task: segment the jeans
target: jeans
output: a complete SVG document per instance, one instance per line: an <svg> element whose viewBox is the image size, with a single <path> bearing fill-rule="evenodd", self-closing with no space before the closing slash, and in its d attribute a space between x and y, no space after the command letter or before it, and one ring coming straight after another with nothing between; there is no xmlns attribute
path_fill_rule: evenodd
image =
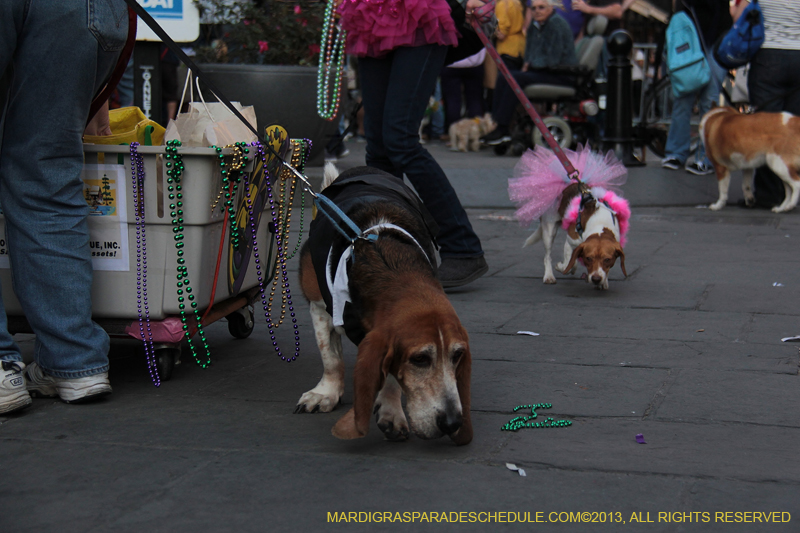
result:
<svg viewBox="0 0 800 533"><path fill-rule="evenodd" d="M520 102L505 77L500 74L497 79L495 90L493 97L493 105L492 116L497 123L499 128L507 128L511 121L515 109ZM537 84L571 85L569 78L551 73L538 71L513 71L512 69L511 74L523 90L526 85Z"/></svg>
<svg viewBox="0 0 800 533"><path fill-rule="evenodd" d="M420 144L419 128L430 97L434 91L436 79L442 68L447 48L439 45L426 45L415 47L401 47L380 58L359 57L359 69L365 115L364 125L367 142L366 151L366 164L385 171L401 178L406 175L439 227L438 243L441 257L478 257L484 255L481 245L453 188L444 172L436 161Z"/></svg>
<svg viewBox="0 0 800 533"><path fill-rule="evenodd" d="M31 2L27 0L3 0L0 4L0 73L13 64L14 74L1 137L0 166L0 202L4 211L14 290L23 307L25 316L36 334L35 359L45 372L53 377L78 378L108 371L109 338L105 331L91 320L92 271L87 220L88 212L81 175L83 163L82 135L93 96L109 76L127 36L127 9L123 0L60 0L56 2ZM8 331L5 309L0 299L0 360L21 361L19 349Z"/></svg>
<svg viewBox="0 0 800 533"><path fill-rule="evenodd" d="M445 115L441 105L442 101L442 92L441 83L437 80L433 96L438 105L436 109L432 112L430 119L431 127L431 138L436 139L442 137L445 133Z"/></svg>
<svg viewBox="0 0 800 533"><path fill-rule="evenodd" d="M726 75L726 71L718 65L713 57L713 53L709 52L706 57L711 70L711 79L704 87L693 93L688 94L673 100L671 123L665 148L665 158L676 158L683 166L690 155L691 133L691 119L692 111L695 101L699 99L698 105L701 118L710 109L712 104L718 100L722 83ZM702 142L699 142L695 156L695 161L711 165L705 154L705 149Z"/></svg>
<svg viewBox="0 0 800 533"><path fill-rule="evenodd" d="M759 111L769 111L774 112L787 111L795 115L800 115L800 91L796 90L800 83L800 51L790 50L767 49L761 48L751 62L748 77L748 86L750 103L759 107ZM767 206L779 205L785 198L784 182L765 165L757 170L754 179L755 196L758 203Z"/></svg>
<svg viewBox="0 0 800 533"><path fill-rule="evenodd" d="M461 119L462 97L462 87L463 89L466 111L465 118L471 118L483 115L483 91L484 69L483 64L475 67L463 68L446 67L442 70L441 82L446 111L446 121L447 127Z"/></svg>

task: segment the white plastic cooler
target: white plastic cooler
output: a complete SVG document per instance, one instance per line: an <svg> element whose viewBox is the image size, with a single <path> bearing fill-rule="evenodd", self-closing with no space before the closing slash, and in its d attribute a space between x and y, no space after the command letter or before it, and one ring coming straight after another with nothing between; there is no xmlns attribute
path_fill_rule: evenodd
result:
<svg viewBox="0 0 800 533"><path fill-rule="evenodd" d="M89 219L94 270L93 297L93 318L98 319L123 319L138 320L137 297L137 246L129 146L84 145L86 195L93 214ZM192 288L200 309L206 308L210 301L225 214L218 204L212 211L222 186L218 155L213 148L180 148L185 170L181 176L184 218L184 257ZM163 146L140 146L138 150L145 162L144 198L148 296L150 319L157 320L180 313L176 294L177 258L172 221ZM271 221L268 213L262 216L256 239L264 278L270 281L275 258L274 237L268 230ZM7 250L4 238L0 250L0 280L7 315L23 315L22 309L13 292L7 256L14 250ZM229 227L227 227L214 301L215 305L235 296L229 288ZM243 281L236 292L240 294L258 285L254 256L250 253ZM243 185L239 184L234 206L239 206L243 200ZM224 195L218 202L225 203Z"/></svg>

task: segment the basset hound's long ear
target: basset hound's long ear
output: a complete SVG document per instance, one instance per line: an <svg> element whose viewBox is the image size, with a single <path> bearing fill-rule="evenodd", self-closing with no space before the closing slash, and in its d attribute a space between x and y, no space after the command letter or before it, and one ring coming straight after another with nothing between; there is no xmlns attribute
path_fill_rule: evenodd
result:
<svg viewBox="0 0 800 533"><path fill-rule="evenodd" d="M354 439L364 437L368 432L374 402L377 394L383 385L386 376L391 366L392 358L392 350L386 337L379 330L371 330L359 344L356 364L354 371L354 406L341 418L337 422L332 430L333 436L342 439Z"/></svg>
<svg viewBox="0 0 800 533"><path fill-rule="evenodd" d="M462 410L462 426L454 433L449 436L456 445L465 445L470 443L473 438L473 429L471 421L470 401L471 395L470 391L471 375L471 355L468 345L465 352L456 369L456 382Z"/></svg>
<svg viewBox="0 0 800 533"><path fill-rule="evenodd" d="M585 243L581 243L579 246L574 249L568 265L563 269L562 273L566 273L571 271L577 259L583 257L583 253L585 245Z"/></svg>
<svg viewBox="0 0 800 533"><path fill-rule="evenodd" d="M620 244L618 243L617 242L616 249L616 256L620 258L620 265L624 275L627 277L627 274L625 264L625 255L623 250Z"/></svg>

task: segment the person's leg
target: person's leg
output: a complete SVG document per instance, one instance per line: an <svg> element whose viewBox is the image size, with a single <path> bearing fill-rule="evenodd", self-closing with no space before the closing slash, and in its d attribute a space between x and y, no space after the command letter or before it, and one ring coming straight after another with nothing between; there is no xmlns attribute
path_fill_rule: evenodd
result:
<svg viewBox="0 0 800 533"><path fill-rule="evenodd" d="M3 133L3 149L0 155L0 196L5 217L14 288L28 321L36 334L35 358L39 366L51 377L74 379L107 372L109 341L106 332L91 320L91 297L92 271L87 220L88 212L82 179L83 153L81 138L93 95L104 82L114 65L127 36L127 8L123 0L64 0L56 3L29 2L24 22L18 29L17 43L13 58L15 73Z"/></svg>
<svg viewBox="0 0 800 533"><path fill-rule="evenodd" d="M417 130L445 56L446 48L435 44L417 47L402 47L393 52L391 75L386 96L386 105L383 111L383 138L386 152L394 167L406 174L440 228L438 241L443 262L447 257L464 258L475 258L484 256L481 245L457 196L446 175L432 156L420 145Z"/></svg>
<svg viewBox="0 0 800 533"><path fill-rule="evenodd" d="M440 81L438 79L436 85L433 96L437 104L437 105L431 116L431 134L434 139L440 139L444 136L446 129L445 113L444 113L442 101L443 101L441 85Z"/></svg>
<svg viewBox="0 0 800 533"><path fill-rule="evenodd" d="M498 78L497 87L495 95L495 102L493 108L493 117L498 125L498 130L502 126L507 128L511 121L515 109L520 102L517 96L506 80ZM518 84L523 90L527 85L540 84L569 85L569 81L560 76L540 71L512 71L511 74Z"/></svg>
<svg viewBox="0 0 800 533"><path fill-rule="evenodd" d="M464 92L465 96L466 112L465 116L469 118L478 117L484 114L483 102L484 74L484 68L482 64L475 67L464 69L463 78Z"/></svg>
<svg viewBox="0 0 800 533"><path fill-rule="evenodd" d="M462 81L459 75L460 68L443 68L441 74L441 86L443 99L445 106L445 128L449 128L449 126L461 119L462 95Z"/></svg>
<svg viewBox="0 0 800 533"><path fill-rule="evenodd" d="M403 173L394 166L387 156L383 137L384 109L387 104L387 95L394 52L380 58L371 58L367 57L359 58L359 72L361 88L364 132L367 142L365 159L367 165L390 173L402 179Z"/></svg>
<svg viewBox="0 0 800 533"><path fill-rule="evenodd" d="M498 125L497 130L502 130L507 132L509 124L515 108L519 102L507 80L501 75L497 78L493 101L492 116L494 120ZM512 72L512 75L516 76L520 71Z"/></svg>
<svg viewBox="0 0 800 533"><path fill-rule="evenodd" d="M692 93L673 100L671 121L665 148L665 156L664 161L677 160L679 166L683 166L690 154L691 130L691 116L694 103L697 97L697 93Z"/></svg>
<svg viewBox="0 0 800 533"><path fill-rule="evenodd" d="M714 58L712 52L708 52L707 59L711 72L711 79L702 91L699 100L699 112L701 118L711 109L713 104L718 103L723 82L726 76L726 70L719 65ZM700 139L695 155L695 162L700 163L710 169L711 164L705 154L705 147Z"/></svg>
<svg viewBox="0 0 800 533"><path fill-rule="evenodd" d="M748 77L748 88L751 104L758 107L760 111L771 111L775 112L784 110L784 96L792 87L787 87L784 81L791 78L787 70L790 66L782 60L786 58L785 50L761 49L753 59ZM756 170L753 182L756 205L769 208L781 204L785 198L784 183L768 167L764 166Z"/></svg>

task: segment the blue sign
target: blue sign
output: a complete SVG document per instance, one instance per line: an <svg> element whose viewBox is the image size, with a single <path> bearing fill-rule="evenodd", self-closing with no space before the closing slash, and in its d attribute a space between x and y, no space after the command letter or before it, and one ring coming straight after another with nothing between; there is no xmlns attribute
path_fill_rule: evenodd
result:
<svg viewBox="0 0 800 533"><path fill-rule="evenodd" d="M139 4L147 10L149 14L155 18L170 19L179 19L183 18L183 0L137 0Z"/></svg>

